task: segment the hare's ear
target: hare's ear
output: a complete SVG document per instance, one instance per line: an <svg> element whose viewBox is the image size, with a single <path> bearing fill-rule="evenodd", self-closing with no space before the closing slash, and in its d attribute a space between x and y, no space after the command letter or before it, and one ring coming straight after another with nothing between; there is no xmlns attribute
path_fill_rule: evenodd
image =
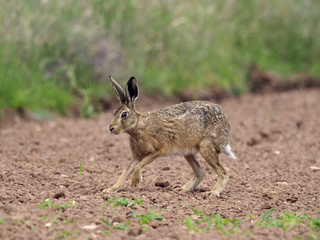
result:
<svg viewBox="0 0 320 240"><path fill-rule="evenodd" d="M109 78L112 83L112 85L121 104L126 104L126 96L121 86L113 79L111 75L109 75Z"/></svg>
<svg viewBox="0 0 320 240"><path fill-rule="evenodd" d="M131 107L133 110L135 107L135 101L138 97L138 87L137 83L136 78L132 76L128 81L126 87L126 94L128 101L128 107Z"/></svg>

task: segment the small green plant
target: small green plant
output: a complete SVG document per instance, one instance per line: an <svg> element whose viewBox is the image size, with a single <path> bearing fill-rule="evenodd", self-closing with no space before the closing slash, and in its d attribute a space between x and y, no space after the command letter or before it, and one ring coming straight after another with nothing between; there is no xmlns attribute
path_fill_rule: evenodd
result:
<svg viewBox="0 0 320 240"><path fill-rule="evenodd" d="M150 221L155 220L162 221L163 219L162 215L156 214L154 212L138 215L133 211L131 214L131 215L133 218L137 218L141 219L139 221L140 225L146 224L148 225Z"/></svg>
<svg viewBox="0 0 320 240"><path fill-rule="evenodd" d="M21 219L21 222L25 224L30 230L34 230L34 226L30 224L30 222L24 219Z"/></svg>
<svg viewBox="0 0 320 240"><path fill-rule="evenodd" d="M307 215L308 214L303 214L291 213L287 210L282 214L278 214L280 215L276 218L271 218L272 213L276 210L270 209L262 215L261 219L262 220L257 222L258 225L264 227L275 227L283 229L284 231L288 231L292 229L294 226L302 224L308 224L311 229L310 228L309 234L311 234L310 238L313 239L317 239L317 233L320 232L320 215L316 218L312 218ZM296 239L304 239L304 237L297 236Z"/></svg>
<svg viewBox="0 0 320 240"><path fill-rule="evenodd" d="M54 203L51 199L52 198L49 198L45 200L41 203L43 204L38 205L38 208L43 209L45 209L50 208L64 211L69 205L75 206L75 202L74 200L72 201L68 201L70 202L63 203L59 206Z"/></svg>
<svg viewBox="0 0 320 240"><path fill-rule="evenodd" d="M100 220L107 225L107 226L112 227L112 224L106 220L102 218Z"/></svg>
<svg viewBox="0 0 320 240"><path fill-rule="evenodd" d="M320 232L320 215L316 218L310 218L309 221L309 227L313 229L311 230L315 232Z"/></svg>
<svg viewBox="0 0 320 240"><path fill-rule="evenodd" d="M314 218L309 218L309 226L311 229L309 232L311 240L312 239L316 239L314 240L318 239L317 236L318 235L319 237L320 227L320 214L318 217Z"/></svg>
<svg viewBox="0 0 320 240"><path fill-rule="evenodd" d="M130 228L130 221L128 220L123 224L125 225L117 225L113 226L113 229L120 230L125 230Z"/></svg>
<svg viewBox="0 0 320 240"><path fill-rule="evenodd" d="M293 227L296 225L302 224L308 220L308 218L306 214L302 215L300 215L296 213L290 213L287 209L284 214L280 214L279 217L278 217L274 219L270 219L271 214L274 212L274 209L270 209L270 210L263 214L262 216L262 220L257 223L259 226L274 227L282 228L283 230L288 231Z"/></svg>
<svg viewBox="0 0 320 240"><path fill-rule="evenodd" d="M2 219L5 217L1 216L0 217L0 224L2 224L6 223L5 219Z"/></svg>
<svg viewBox="0 0 320 240"><path fill-rule="evenodd" d="M61 220L65 223L72 223L74 220L73 216L72 218L64 218Z"/></svg>
<svg viewBox="0 0 320 240"><path fill-rule="evenodd" d="M71 239L74 234L78 232L76 230L68 232L69 231L63 230L61 231L60 232L59 230L58 235L64 238L65 239Z"/></svg>
<svg viewBox="0 0 320 240"><path fill-rule="evenodd" d="M200 232L207 231L214 227L218 231L223 235L226 236L235 233L240 232L240 229L237 227L243 223L239 220L234 218L232 219L223 218L220 214L215 214L207 215L202 212L204 211L199 211L199 212L192 208L190 208L192 211L194 215L198 217L195 221L189 215L185 220L185 224L190 233L195 233Z"/></svg>
<svg viewBox="0 0 320 240"><path fill-rule="evenodd" d="M111 234L110 233L109 231L103 230L101 232L107 235Z"/></svg>
<svg viewBox="0 0 320 240"><path fill-rule="evenodd" d="M136 206L141 207L141 205L143 202L143 200L134 200L130 198L116 197L113 194L107 203L109 204L113 204L113 207L120 206L128 207L132 207Z"/></svg>
<svg viewBox="0 0 320 240"><path fill-rule="evenodd" d="M79 174L79 176L81 176L82 170L82 163L80 162L78 170Z"/></svg>
<svg viewBox="0 0 320 240"><path fill-rule="evenodd" d="M130 221L128 220L123 224L125 225L113 225L109 222L106 220L102 218L101 217L101 221L107 225L108 227L118 230L125 230L130 228Z"/></svg>

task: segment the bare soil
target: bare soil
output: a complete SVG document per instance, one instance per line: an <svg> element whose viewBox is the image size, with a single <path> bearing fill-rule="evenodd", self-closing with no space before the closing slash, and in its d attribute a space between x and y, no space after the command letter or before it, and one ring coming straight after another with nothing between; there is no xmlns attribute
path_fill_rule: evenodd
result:
<svg viewBox="0 0 320 240"><path fill-rule="evenodd" d="M126 134L114 136L108 133L107 128L112 114L112 110L88 120L82 119L61 118L51 122L24 121L0 128L0 239L281 239L292 239L299 236L306 240L310 230L306 224L297 226L288 231L277 228L259 227L257 223L265 212L272 208L281 213L287 209L297 213L305 213L315 217L319 215L320 180L320 89L307 89L288 92L257 95L247 95L239 98L227 99L219 103L227 114L232 128L232 147L239 160L229 159L221 155L221 161L229 173L230 179L221 197L209 197L204 193L213 187L216 179L216 174L199 155L199 161L207 176L196 190L190 193L177 193L170 189L173 185L186 183L192 177L192 170L181 155L158 159L144 169L142 182L139 188L132 188L128 179L122 190L114 195L145 201L140 206L130 207L113 206L107 202L111 195L102 193L103 189L112 186L130 161L130 152ZM239 226L239 232L224 237L214 228L204 232L191 234L186 227L185 220L188 215L195 219L190 207L208 214L219 213L225 218L236 218L245 223ZM138 214L144 214L152 211L164 217L163 221L151 220L147 228L139 224L139 219L130 217L133 210ZM43 201L49 198L58 206L69 202L67 209L38 208ZM144 100L140 98L138 102L138 110L149 110L161 107L170 103L143 104ZM123 230L113 229L101 221L102 218L114 225L122 225L130 219L130 229ZM81 175L79 173L80 162L82 164ZM107 236L103 231L111 232Z"/></svg>

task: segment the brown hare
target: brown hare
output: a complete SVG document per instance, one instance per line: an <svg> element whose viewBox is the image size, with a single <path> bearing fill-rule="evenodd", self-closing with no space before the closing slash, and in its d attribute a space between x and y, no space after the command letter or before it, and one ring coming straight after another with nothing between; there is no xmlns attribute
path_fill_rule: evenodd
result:
<svg viewBox="0 0 320 240"><path fill-rule="evenodd" d="M215 171L219 177L213 189L207 193L219 196L228 181L228 174L219 162L218 153L224 153L232 158L236 158L231 150L230 143L230 126L226 116L219 105L204 101L197 101L185 102L162 109L150 112L142 113L135 110L135 101L138 97L138 87L135 77L131 77L127 83L125 92L122 87L109 75L113 87L120 102L121 106L115 110L109 129L111 133L116 134L123 132L129 133L130 146L132 153L132 158L131 162L115 184L110 188L103 190L109 193L117 191L133 172L132 182L132 186L137 187L142 179L141 171L147 165L160 156L164 156L177 153L183 155L193 170L194 175L186 184L181 187L175 187L175 190L185 192L191 191L201 182L205 175L195 156L196 152L200 152L202 156Z"/></svg>

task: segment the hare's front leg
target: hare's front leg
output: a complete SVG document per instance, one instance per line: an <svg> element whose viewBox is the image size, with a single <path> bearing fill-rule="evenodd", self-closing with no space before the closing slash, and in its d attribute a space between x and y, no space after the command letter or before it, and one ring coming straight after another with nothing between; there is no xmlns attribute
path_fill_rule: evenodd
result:
<svg viewBox="0 0 320 240"><path fill-rule="evenodd" d="M199 152L212 168L214 169L218 176L218 179L215 185L212 190L208 192L209 195L213 195L220 196L220 194L224 188L229 178L228 175L227 171L223 168L219 161L217 150L215 149L213 144L211 140L207 139L208 140L203 140L200 144L199 148Z"/></svg>
<svg viewBox="0 0 320 240"><path fill-rule="evenodd" d="M133 158L133 159L129 165L126 169L122 174L116 183L111 187L107 189L104 189L103 192L112 193L112 192L116 192L122 185L126 180L132 173L134 169L139 162L139 159L135 158Z"/></svg>
<svg viewBox="0 0 320 240"><path fill-rule="evenodd" d="M142 173L141 175L142 170L145 166L149 164L157 158L160 154L157 152L154 153L149 155L142 159L142 161L138 164L137 165L134 170L132 178L132 185L133 187L137 187L140 183L142 179Z"/></svg>

